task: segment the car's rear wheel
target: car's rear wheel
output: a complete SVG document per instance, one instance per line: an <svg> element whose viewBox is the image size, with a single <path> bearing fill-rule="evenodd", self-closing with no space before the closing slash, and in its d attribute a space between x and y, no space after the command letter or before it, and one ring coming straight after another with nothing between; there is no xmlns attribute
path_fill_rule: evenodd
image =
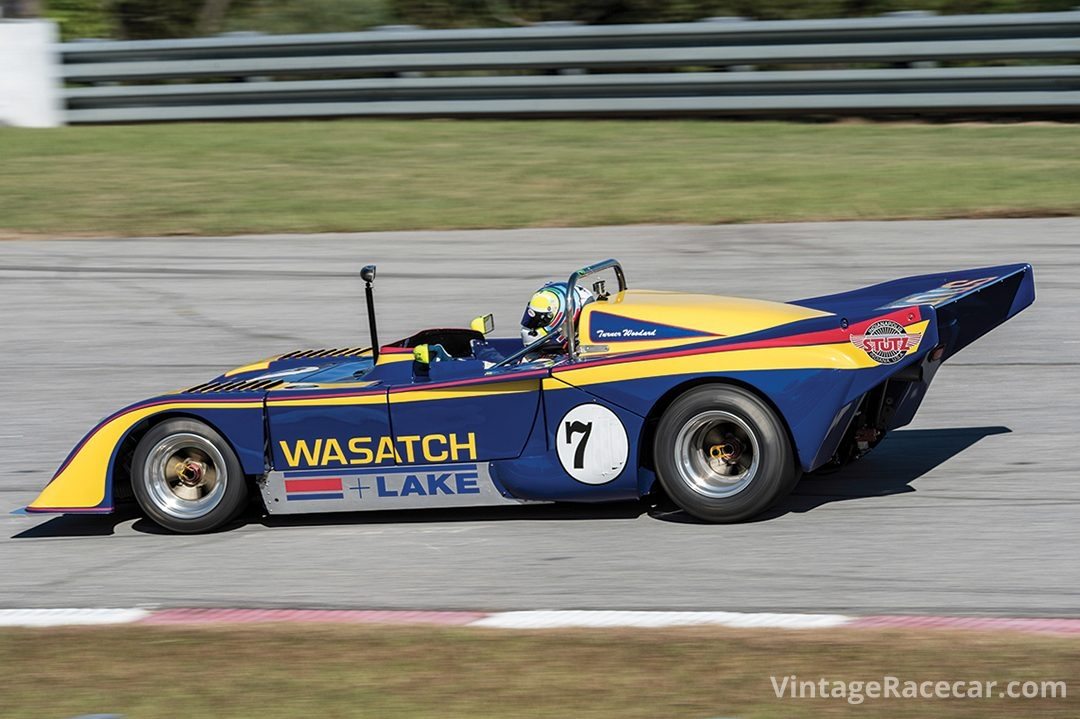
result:
<svg viewBox="0 0 1080 719"><path fill-rule="evenodd" d="M247 484L240 463L230 446L215 430L203 423L187 419L173 419L154 426L137 444L132 463L132 489L139 504L148 517L166 529L182 533L193 533L211 531L232 520L246 506Z"/></svg>
<svg viewBox="0 0 1080 719"><path fill-rule="evenodd" d="M686 512L705 521L723 523L742 521L763 512L789 491L798 480L799 472L785 427L772 409L753 393L736 386L715 384L693 388L676 399L665 411L660 420L654 442L654 464L661 484L671 499Z"/></svg>

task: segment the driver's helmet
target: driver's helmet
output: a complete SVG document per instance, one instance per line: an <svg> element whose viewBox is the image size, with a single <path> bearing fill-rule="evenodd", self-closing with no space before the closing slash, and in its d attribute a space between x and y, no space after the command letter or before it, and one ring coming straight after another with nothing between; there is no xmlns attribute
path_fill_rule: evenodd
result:
<svg viewBox="0 0 1080 719"><path fill-rule="evenodd" d="M528 345L543 337L554 334L554 344L561 345L567 341L561 332L568 306L567 298L568 284L564 282L551 282L536 291L531 297L521 321L521 337L524 345ZM574 320L575 327L582 307L594 299L593 295L583 287L575 286L576 308Z"/></svg>

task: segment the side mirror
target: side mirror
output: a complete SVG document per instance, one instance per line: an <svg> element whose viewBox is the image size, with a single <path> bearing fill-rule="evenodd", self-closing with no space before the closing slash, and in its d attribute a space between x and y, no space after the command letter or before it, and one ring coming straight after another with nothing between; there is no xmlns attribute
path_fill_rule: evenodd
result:
<svg viewBox="0 0 1080 719"><path fill-rule="evenodd" d="M430 346L427 344L421 344L413 348L413 356L414 362L426 366L430 364L431 356Z"/></svg>
<svg viewBox="0 0 1080 719"><path fill-rule="evenodd" d="M374 281L376 273L376 265L366 265L361 270L361 279L368 284Z"/></svg>
<svg viewBox="0 0 1080 719"><path fill-rule="evenodd" d="M485 315L474 318L469 325L471 329L484 335L490 334L494 329L494 322L493 315L489 313Z"/></svg>

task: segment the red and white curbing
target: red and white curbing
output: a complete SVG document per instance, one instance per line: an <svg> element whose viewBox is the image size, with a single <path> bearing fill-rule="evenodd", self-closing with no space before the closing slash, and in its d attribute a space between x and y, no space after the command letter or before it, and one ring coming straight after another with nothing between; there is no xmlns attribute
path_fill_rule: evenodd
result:
<svg viewBox="0 0 1080 719"><path fill-rule="evenodd" d="M471 624L473 626L512 629L593 628L631 627L658 628L688 626L718 626L736 628L822 629L843 626L851 619L842 615L820 614L743 613L731 612L651 611L561 610L504 612L492 614Z"/></svg>
<svg viewBox="0 0 1080 719"><path fill-rule="evenodd" d="M743 629L772 628L795 630L833 629L944 629L1065 635L1080 636L1080 619L878 615L874 616L853 616L833 614L709 612L677 611L549 610L495 612L363 610L182 608L174 609L65 609L0 609L0 627L51 627L131 624L161 626L184 626L275 623L377 624L458 626L509 629L614 628L658 628L712 626Z"/></svg>

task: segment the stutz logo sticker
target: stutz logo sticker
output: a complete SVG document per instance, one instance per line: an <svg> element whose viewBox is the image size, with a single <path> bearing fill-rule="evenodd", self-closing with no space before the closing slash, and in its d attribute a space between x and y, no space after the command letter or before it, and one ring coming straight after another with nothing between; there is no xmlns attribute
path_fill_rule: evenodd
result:
<svg viewBox="0 0 1080 719"><path fill-rule="evenodd" d="M921 333L908 334L902 325L892 320L881 320L869 326L864 334L851 335L850 340L855 346L865 351L872 359L881 364L893 364L898 362L906 356L909 350L916 348L922 337Z"/></svg>

